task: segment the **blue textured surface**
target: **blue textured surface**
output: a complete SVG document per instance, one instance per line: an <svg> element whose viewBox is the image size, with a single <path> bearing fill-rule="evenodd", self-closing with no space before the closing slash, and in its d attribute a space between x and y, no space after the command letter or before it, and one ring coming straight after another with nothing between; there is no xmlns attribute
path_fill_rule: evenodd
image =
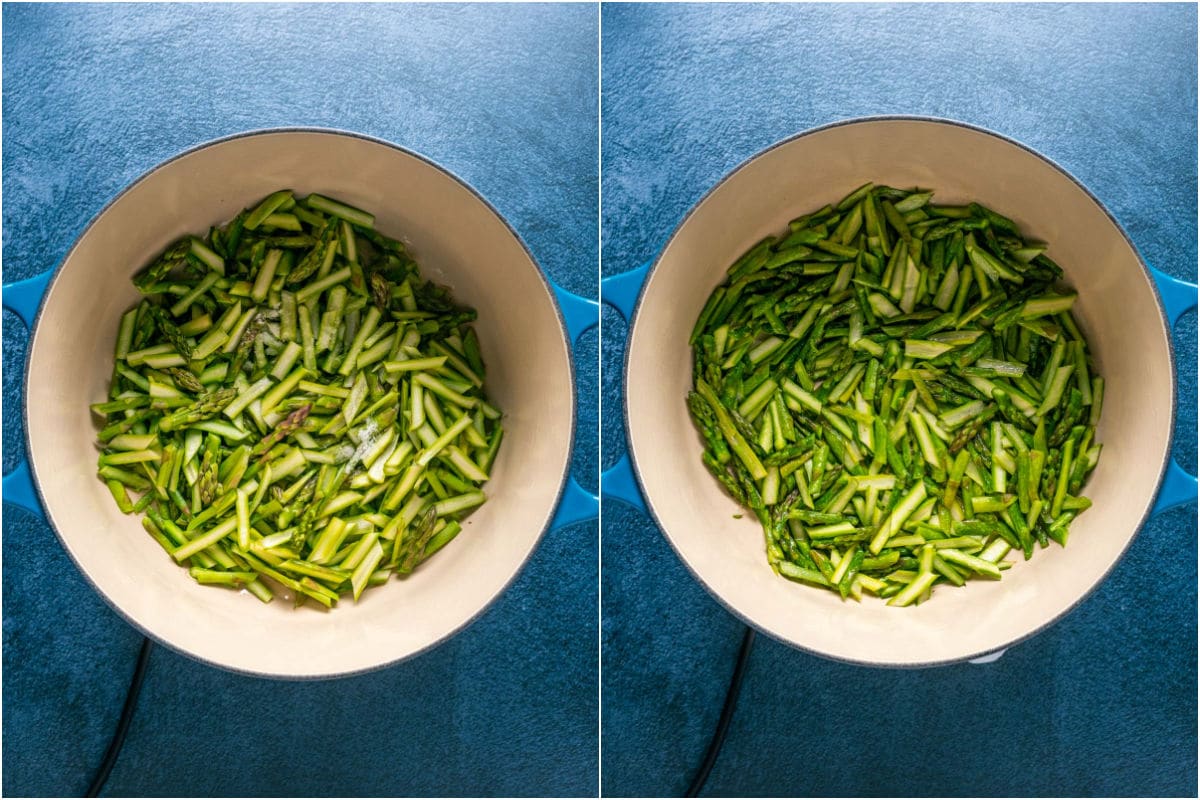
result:
<svg viewBox="0 0 1200 800"><path fill-rule="evenodd" d="M596 297L597 9L589 6L165 5L6 5L3 10L3 195L4 281L27 278L58 264L78 232L112 195L146 170L182 149L221 135L266 126L319 125L361 131L416 149L470 182L511 222L551 278L572 292ZM516 582L479 621L450 642L398 667L340 681L281 683L236 676L197 664L160 647L154 649L138 713L106 791L115 795L589 795L597 789L596 525L593 521L550 532ZM141 638L102 603L70 562L50 529L13 505L4 506L4 649L3 788L5 795L79 795L99 763L118 715ZM13 470L24 448L18 419L26 331L15 315L4 312L4 471ZM595 402L583 402L574 465L585 488L596 489ZM580 396L593 399L598 392L598 335L585 333L575 354Z"/></svg>
<svg viewBox="0 0 1200 800"><path fill-rule="evenodd" d="M1149 263L1173 276L1196 281L1196 8L1192 6L847 5L610 5L602 10L602 271L606 277L634 268L654 256L683 215L719 178L752 154L797 131L844 118L890 112L959 118L1021 140L1064 166L1103 199ZM898 672L852 667L821 660L758 636L737 713L705 791L713 795L1196 795L1196 505L1168 511L1148 524L1108 581L1072 614L993 664ZM741 626L692 580L650 520L619 503L604 508L602 539L603 789L609 795L679 795L686 788L711 736L737 651ZM619 395L625 325L611 308L604 310L602 467L613 465L624 448ZM1189 311L1175 334L1181 401L1173 454L1190 472L1196 469L1196 316Z"/></svg>

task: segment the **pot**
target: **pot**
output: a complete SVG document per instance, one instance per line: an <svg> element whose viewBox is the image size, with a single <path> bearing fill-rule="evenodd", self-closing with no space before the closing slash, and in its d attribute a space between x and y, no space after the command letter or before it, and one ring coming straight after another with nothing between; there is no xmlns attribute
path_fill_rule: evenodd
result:
<svg viewBox="0 0 1200 800"><path fill-rule="evenodd" d="M5 288L4 303L32 323L25 388L28 466L5 478L4 498L43 512L82 574L114 609L149 636L193 658L239 672L281 678L317 678L357 673L400 661L436 645L477 618L514 579L551 523L563 524L595 515L595 499L567 478L575 425L571 341L596 318L596 305L551 286L518 236L494 208L464 182L415 152L367 136L321 129L279 129L240 134L198 146L152 169L110 201L88 225L55 272ZM478 310L476 329L488 369L486 389L504 414L505 438L485 490L490 500L464 521L464 532L406 580L395 579L325 613L279 600L266 605L249 596L198 585L144 532L136 515L122 515L95 472L97 422L87 406L106 397L119 316L140 299L129 278L182 233L204 231L282 186L301 194L318 191L375 213L377 229L407 241L425 276L450 287L456 298Z"/></svg>
<svg viewBox="0 0 1200 800"><path fill-rule="evenodd" d="M1099 200L1062 168L1012 139L962 123L926 118L887 117L851 120L804 132L755 155L724 178L686 215L652 265L605 282L601 295L631 318L624 378L629 457L604 476L602 494L644 505L685 565L715 598L753 627L795 647L836 660L872 666L911 667L984 659L1049 626L1081 602L1112 570L1149 515L1159 508L1196 499L1196 480L1169 460L1176 396L1170 324L1196 301L1196 287L1148 270L1130 240ZM701 463L702 441L689 416L684 399L692 383L692 358L688 338L699 312L731 262L764 236L785 230L789 220L829 203L868 181L900 187L920 186L936 190L935 203L954 204L975 200L1013 219L1027 236L1049 243L1048 255L1065 269L1065 281L1079 291L1074 310L1107 388L1096 440L1104 444L1099 464L1082 491L1095 504L1073 522L1068 546L1038 550L1028 563L1020 558L999 582L970 581L964 589L942 588L933 602L898 610L868 597L859 604L776 577L766 563L760 524L732 500Z"/></svg>

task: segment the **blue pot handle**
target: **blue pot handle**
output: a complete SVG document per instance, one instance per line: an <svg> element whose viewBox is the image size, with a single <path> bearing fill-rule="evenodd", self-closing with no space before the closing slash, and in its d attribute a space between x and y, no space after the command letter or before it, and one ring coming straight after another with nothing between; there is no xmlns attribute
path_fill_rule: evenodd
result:
<svg viewBox="0 0 1200 800"><path fill-rule="evenodd" d="M599 304L595 301L578 296L551 282L551 286L561 309L573 350L584 333L599 324ZM599 512L599 497L584 489L573 476L569 476L551 525L552 530L597 517Z"/></svg>
<svg viewBox="0 0 1200 800"><path fill-rule="evenodd" d="M3 476L2 491L3 501L13 503L44 521L45 516L38 499L29 469L27 460L23 458L17 467L10 473Z"/></svg>
<svg viewBox="0 0 1200 800"><path fill-rule="evenodd" d="M1168 322L1173 328L1182 314L1197 307L1197 285L1174 278L1156 269L1151 268L1151 274L1160 294ZM1176 506L1196 501L1198 489L1197 476L1187 473L1175 460L1171 458L1151 514L1156 514Z"/></svg>
<svg viewBox="0 0 1200 800"><path fill-rule="evenodd" d="M602 280L601 285L601 301L615 308L628 324L632 319L637 301L651 265L649 261L637 268Z"/></svg>
<svg viewBox="0 0 1200 800"><path fill-rule="evenodd" d="M33 324L53 271L48 271L34 277L4 285L2 291L3 306L20 317L28 329L32 330ZM11 502L44 520L45 516L40 504L31 478L26 455L18 465L14 471L3 477L2 493L4 502Z"/></svg>
<svg viewBox="0 0 1200 800"><path fill-rule="evenodd" d="M36 276L4 285L2 290L3 306L18 315L24 322L27 328L32 330L35 318L53 271L51 270Z"/></svg>
<svg viewBox="0 0 1200 800"><path fill-rule="evenodd" d="M638 298L651 266L649 261L636 269L601 280L601 300L619 312L628 324L632 319ZM645 514L647 509L636 480L627 451L616 464L601 474L600 485L602 497L620 501Z"/></svg>

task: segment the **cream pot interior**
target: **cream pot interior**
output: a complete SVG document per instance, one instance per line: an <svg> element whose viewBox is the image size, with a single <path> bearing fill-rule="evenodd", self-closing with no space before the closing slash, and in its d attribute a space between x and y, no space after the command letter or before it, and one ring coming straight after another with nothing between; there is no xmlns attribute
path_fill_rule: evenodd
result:
<svg viewBox="0 0 1200 800"><path fill-rule="evenodd" d="M108 601L132 622L166 644L202 660L238 671L284 677L317 677L356 672L397 661L441 641L479 615L516 575L548 525L564 482L573 434L573 386L566 334L548 285L525 248L505 222L467 186L423 159L385 143L351 135L316 131L273 131L221 140L173 159L141 179L104 210L75 245L50 286L31 343L26 391L30 463L48 516L77 565ZM490 500L465 521L463 534L411 576L367 591L357 605L347 598L329 613L279 600L265 605L247 594L197 585L143 530L137 517L121 515L95 471L97 422L87 407L106 398L118 318L140 297L128 279L183 232L202 233L282 186L302 194L318 191L375 213L378 230L407 240L425 275L451 287L457 299L478 309L477 331L487 366L486 390L504 413L505 438L485 489Z"/></svg>
<svg viewBox="0 0 1200 800"><path fill-rule="evenodd" d="M1149 511L1168 454L1174 391L1169 338L1151 279L1130 243L1100 205L1064 172L1022 147L990 133L943 121L877 118L823 128L786 141L746 163L715 188L680 225L648 277L631 329L626 376L629 447L647 503L665 535L692 572L722 603L756 627L795 646L836 659L878 665L913 666L972 658L1000 649L1048 625L1082 599L1114 567ZM1028 236L1043 240L1079 294L1075 310L1107 387L1097 437L1104 446L1100 462L1083 491L1095 504L1072 524L1067 548L1039 549L1029 563L1021 560L998 582L972 581L965 588L938 587L932 602L898 610L867 596L860 604L774 576L766 562L760 525L727 496L701 463L702 443L689 418L684 399L691 384L689 334L706 299L735 258L767 234L784 231L789 220L836 200L868 180L896 186L935 188L935 202L956 203L976 200L1014 219Z"/></svg>

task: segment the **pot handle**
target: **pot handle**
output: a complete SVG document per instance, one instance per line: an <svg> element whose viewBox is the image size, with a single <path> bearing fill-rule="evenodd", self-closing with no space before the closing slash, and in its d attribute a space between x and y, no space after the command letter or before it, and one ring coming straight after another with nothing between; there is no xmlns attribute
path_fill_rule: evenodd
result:
<svg viewBox="0 0 1200 800"><path fill-rule="evenodd" d="M18 315L25 324L28 329L32 330L35 319L53 271L49 270L43 273L30 278L3 285L2 294L3 306Z"/></svg>
<svg viewBox="0 0 1200 800"><path fill-rule="evenodd" d="M53 271L49 270L36 276L4 285L2 291L3 306L17 315L25 324L27 329L31 330ZM41 519L45 519L31 476L26 455L12 472L3 476L2 491L3 500L17 505Z"/></svg>
<svg viewBox="0 0 1200 800"><path fill-rule="evenodd" d="M10 473L3 476L2 489L3 501L14 503L40 519L44 520L45 516L37 497L37 493L31 478L27 460L23 458L17 467Z"/></svg>
<svg viewBox="0 0 1200 800"><path fill-rule="evenodd" d="M561 310L573 351L583 333L599 324L599 303L572 293L552 282L550 283ZM568 476L562 496L551 523L551 530L598 517L599 511L599 497L583 488L573 476Z"/></svg>
<svg viewBox="0 0 1200 800"><path fill-rule="evenodd" d="M652 263L648 261L638 268L601 280L601 301L611 306L621 314L627 324L631 322L640 293ZM637 483L628 452L625 452L614 466L602 472L600 480L601 496L620 501L645 514L647 509Z"/></svg>
<svg viewBox="0 0 1200 800"><path fill-rule="evenodd" d="M1188 473L1172 458L1168 464L1165 475L1151 513L1155 515L1176 506L1196 501L1198 491L1197 476ZM1174 278L1152 267L1150 272L1158 289L1169 324L1173 329L1181 315L1197 306L1197 285Z"/></svg>

